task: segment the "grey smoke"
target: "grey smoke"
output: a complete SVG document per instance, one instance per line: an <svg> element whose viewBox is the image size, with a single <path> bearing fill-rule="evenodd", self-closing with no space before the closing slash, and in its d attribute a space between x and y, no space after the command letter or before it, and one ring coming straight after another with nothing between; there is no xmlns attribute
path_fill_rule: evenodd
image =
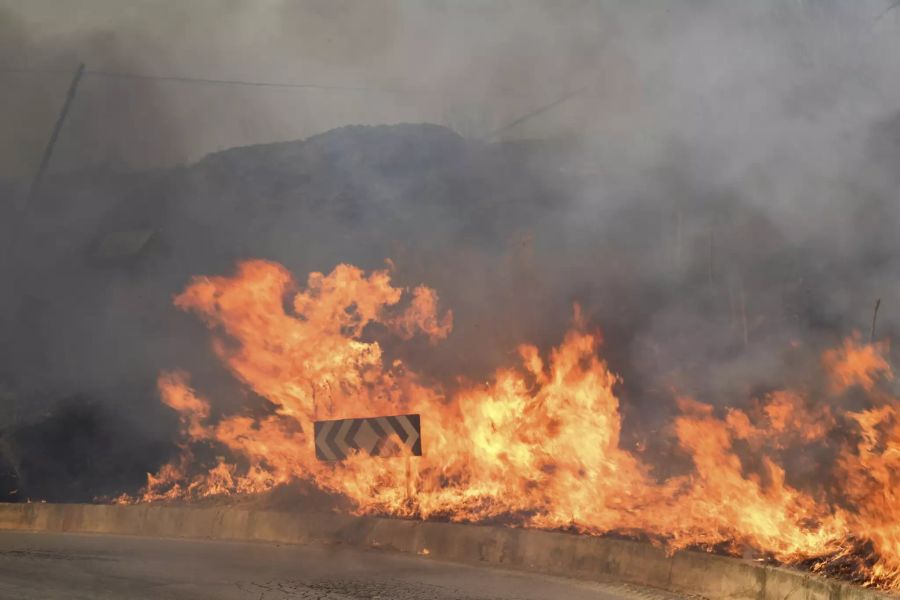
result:
<svg viewBox="0 0 900 600"><path fill-rule="evenodd" d="M386 346L449 386L459 374L477 380L514 361L516 344L529 341L546 348L559 341L576 301L605 333L604 354L625 379L621 391L628 430L652 430L667 419L675 392L736 406L779 385L803 382L815 393L818 354L857 328L867 335L875 298L883 299L877 334L887 339L900 327L900 204L897 197L900 150L898 19L882 2L849 0L734 3L687 0L677 3L635 2L168 2L61 2L0 2L0 66L67 69L84 60L92 70L258 81L312 82L357 90L288 90L88 77L64 132L44 194L22 214L13 209L48 132L67 82L67 74L0 74L1 171L8 179L0 187L3 236L26 240L2 261L0 392L19 421L34 421L58 399L84 394L143 426L150 439L170 440L175 420L155 399L153 379L162 368L187 367L223 412L266 404L242 391L209 353L204 327L171 307L170 300L194 274L227 273L241 257L283 261L298 277L345 261L376 269L392 257L402 284L431 284L456 314L456 330L443 345ZM139 231L153 233L145 254L128 264L101 264L91 255L105 235ZM492 140L488 133L575 90L582 93ZM343 124L430 124L331 130Z"/></svg>

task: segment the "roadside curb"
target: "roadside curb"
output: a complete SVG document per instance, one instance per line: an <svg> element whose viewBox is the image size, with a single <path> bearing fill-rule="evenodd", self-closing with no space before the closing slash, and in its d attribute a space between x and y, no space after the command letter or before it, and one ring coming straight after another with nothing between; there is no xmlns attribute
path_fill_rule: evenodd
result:
<svg viewBox="0 0 900 600"><path fill-rule="evenodd" d="M662 549L645 543L537 530L402 520L329 514L309 514L202 507L198 508L148 505L0 504L0 530L138 535L150 537L195 538L292 543L334 543L420 554L439 559L472 564L484 564L583 579L610 579L717 599L752 600L884 600L895 596L799 571L697 552L677 552L669 557Z"/></svg>

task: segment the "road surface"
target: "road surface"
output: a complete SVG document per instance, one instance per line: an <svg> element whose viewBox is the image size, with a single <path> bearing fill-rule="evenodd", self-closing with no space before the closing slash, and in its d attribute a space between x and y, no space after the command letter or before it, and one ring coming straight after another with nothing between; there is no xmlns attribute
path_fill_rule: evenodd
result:
<svg viewBox="0 0 900 600"><path fill-rule="evenodd" d="M29 533L0 531L0 599L31 600L189 600L287 600L291 599L352 600L676 600L674 595L624 584L584 582L525 573L460 565L393 552L330 546L295 546L278 544L144 538L121 536Z"/></svg>

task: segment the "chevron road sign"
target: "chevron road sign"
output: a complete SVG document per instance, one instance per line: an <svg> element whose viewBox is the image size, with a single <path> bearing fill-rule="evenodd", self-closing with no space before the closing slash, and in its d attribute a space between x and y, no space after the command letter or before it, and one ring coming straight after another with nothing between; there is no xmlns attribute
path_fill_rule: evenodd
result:
<svg viewBox="0 0 900 600"><path fill-rule="evenodd" d="M416 414L366 418L319 421L314 422L316 458L323 461L336 461L345 459L353 450L380 457L398 456L401 449L394 443L397 439L415 456L422 456L421 440L420 415Z"/></svg>

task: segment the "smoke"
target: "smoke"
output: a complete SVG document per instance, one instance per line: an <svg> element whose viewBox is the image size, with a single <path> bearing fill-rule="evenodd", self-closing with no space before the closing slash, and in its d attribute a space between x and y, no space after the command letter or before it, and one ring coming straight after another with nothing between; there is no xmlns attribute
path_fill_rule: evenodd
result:
<svg viewBox="0 0 900 600"><path fill-rule="evenodd" d="M11 463L0 462L0 493L4 501L25 501L31 498L55 502L90 502L99 498L112 499L123 493L133 493L146 483L145 473L150 472L174 454L175 448L164 443L150 441L144 431L128 418L114 413L104 406L77 397L63 400L44 420L19 427L8 437L4 454L0 458Z"/></svg>
<svg viewBox="0 0 900 600"><path fill-rule="evenodd" d="M0 123L7 134L0 139L0 230L12 249L2 262L0 392L12 428L42 419L55 400L81 394L133 417L151 444L170 439L174 420L156 398L154 378L161 369L190 368L196 383L224 411L266 406L230 379L210 353L202 326L170 305L192 275L226 273L242 258L269 258L285 264L300 277L345 261L376 269L391 257L400 283L432 285L455 314L455 331L443 345L384 346L449 386L458 375L477 380L513 360L515 345L528 340L545 347L559 340L576 301L605 335L604 354L622 378L626 427L652 430L665 420L674 394L688 393L721 405L737 405L773 388L809 379L821 350L855 329L868 336L875 299L882 298L877 337L891 337L900 325L900 204L896 196L900 150L897 18L882 2L849 0L735 3L565 2L264 1L251 3L93 0L79 3L0 0ZM46 142L71 74L80 61L89 66L40 195L23 213L15 209ZM319 86L299 88L117 78L116 72ZM345 124L428 124L329 130ZM3 72L4 67L62 72Z"/></svg>

